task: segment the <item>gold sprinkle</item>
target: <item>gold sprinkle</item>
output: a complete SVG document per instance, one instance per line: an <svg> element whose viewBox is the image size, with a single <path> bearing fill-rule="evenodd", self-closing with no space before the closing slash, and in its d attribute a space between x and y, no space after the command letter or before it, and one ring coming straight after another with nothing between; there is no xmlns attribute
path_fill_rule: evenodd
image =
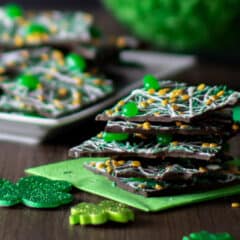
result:
<svg viewBox="0 0 240 240"><path fill-rule="evenodd" d="M145 108L148 106L148 103L143 101L139 103L140 107Z"/></svg>
<svg viewBox="0 0 240 240"><path fill-rule="evenodd" d="M113 170L111 166L107 166L106 169L107 173L111 174Z"/></svg>
<svg viewBox="0 0 240 240"><path fill-rule="evenodd" d="M174 141L172 142L171 143L172 146L176 146L180 143L178 141Z"/></svg>
<svg viewBox="0 0 240 240"><path fill-rule="evenodd" d="M216 143L210 143L209 146L210 148L214 148L218 146Z"/></svg>
<svg viewBox="0 0 240 240"><path fill-rule="evenodd" d="M158 95L161 96L166 94L169 90L169 88L163 88L165 89L161 89L158 91Z"/></svg>
<svg viewBox="0 0 240 240"><path fill-rule="evenodd" d="M132 167L140 167L141 165L140 161L132 161L131 164Z"/></svg>
<svg viewBox="0 0 240 240"><path fill-rule="evenodd" d="M208 143L202 143L202 147L205 148L209 148L210 146L210 144Z"/></svg>
<svg viewBox="0 0 240 240"><path fill-rule="evenodd" d="M98 138L102 138L103 137L103 133L101 132L102 133L98 133L97 136Z"/></svg>
<svg viewBox="0 0 240 240"><path fill-rule="evenodd" d="M152 88L148 90L148 93L151 94L151 95L155 93L155 90Z"/></svg>
<svg viewBox="0 0 240 240"><path fill-rule="evenodd" d="M149 122L145 122L142 124L142 128L145 130L147 130L151 129L151 124Z"/></svg>
<svg viewBox="0 0 240 240"><path fill-rule="evenodd" d="M112 164L114 167L118 167L119 166L118 161L114 160L112 160Z"/></svg>
<svg viewBox="0 0 240 240"><path fill-rule="evenodd" d="M53 102L53 103L57 108L62 109L64 108L64 106L58 99L54 99Z"/></svg>
<svg viewBox="0 0 240 240"><path fill-rule="evenodd" d="M118 106L122 106L126 103L122 100L121 100L117 103Z"/></svg>
<svg viewBox="0 0 240 240"><path fill-rule="evenodd" d="M235 124L232 125L232 130L236 131L239 130L239 125Z"/></svg>
<svg viewBox="0 0 240 240"><path fill-rule="evenodd" d="M143 184L138 184L138 188L142 188L142 189L146 187L146 185L142 183Z"/></svg>
<svg viewBox="0 0 240 240"><path fill-rule="evenodd" d="M58 95L62 97L65 97L67 95L68 91L67 89L62 87L63 88L59 88L58 91Z"/></svg>
<svg viewBox="0 0 240 240"><path fill-rule="evenodd" d="M186 95L182 95L181 99L184 101L190 100L188 99L190 98L189 95L185 94Z"/></svg>
<svg viewBox="0 0 240 240"><path fill-rule="evenodd" d="M113 113L113 111L111 110L107 110L105 111L106 115L111 116Z"/></svg>
<svg viewBox="0 0 240 240"><path fill-rule="evenodd" d="M58 50L54 50L52 54L53 58L57 59L57 60L61 59L61 61L64 57L63 53L62 52Z"/></svg>
<svg viewBox="0 0 240 240"><path fill-rule="evenodd" d="M223 96L225 92L223 91L225 90L223 90L219 91L216 95L218 97L219 97Z"/></svg>
<svg viewBox="0 0 240 240"><path fill-rule="evenodd" d="M105 161L106 166L111 166L111 160L109 159Z"/></svg>
<svg viewBox="0 0 240 240"><path fill-rule="evenodd" d="M179 106L175 104L173 104L172 107L173 110L175 111L179 109Z"/></svg>
<svg viewBox="0 0 240 240"><path fill-rule="evenodd" d="M199 167L199 171L200 173L204 173L208 172L207 168L203 167Z"/></svg>
<svg viewBox="0 0 240 240"><path fill-rule="evenodd" d="M199 85L198 84L197 90L201 91L205 89L206 85L203 83Z"/></svg>
<svg viewBox="0 0 240 240"><path fill-rule="evenodd" d="M125 164L125 160L119 160L118 163L119 166L121 166Z"/></svg>
<svg viewBox="0 0 240 240"><path fill-rule="evenodd" d="M97 162L96 165L97 170L98 169L102 169L105 168L105 163L101 162Z"/></svg>
<svg viewBox="0 0 240 240"><path fill-rule="evenodd" d="M147 101L148 104L151 104L155 102L155 99L149 98Z"/></svg>
<svg viewBox="0 0 240 240"><path fill-rule="evenodd" d="M85 81L81 78L75 78L75 80L74 78L75 82L78 86L82 86L84 82Z"/></svg>
<svg viewBox="0 0 240 240"><path fill-rule="evenodd" d="M170 97L169 103L175 103L177 99L176 97L172 97L171 99Z"/></svg>
<svg viewBox="0 0 240 240"><path fill-rule="evenodd" d="M238 202L233 202L232 204L231 202L231 207L234 208L240 208L240 203Z"/></svg>
<svg viewBox="0 0 240 240"><path fill-rule="evenodd" d="M160 184L156 184L155 187L156 190L162 190L163 188Z"/></svg>
<svg viewBox="0 0 240 240"><path fill-rule="evenodd" d="M165 100L161 100L163 101L161 102L163 106L166 106L168 104L168 100L167 99L163 99Z"/></svg>
<svg viewBox="0 0 240 240"><path fill-rule="evenodd" d="M210 97L209 99L207 99L205 103L207 104L205 105L211 105L213 101Z"/></svg>
<svg viewBox="0 0 240 240"><path fill-rule="evenodd" d="M181 89L177 89L173 90L170 94L171 99L172 98L180 96L183 92L183 90Z"/></svg>
<svg viewBox="0 0 240 240"><path fill-rule="evenodd" d="M23 38L22 37L17 35L17 36L14 37L14 44L18 47L22 47L24 43Z"/></svg>

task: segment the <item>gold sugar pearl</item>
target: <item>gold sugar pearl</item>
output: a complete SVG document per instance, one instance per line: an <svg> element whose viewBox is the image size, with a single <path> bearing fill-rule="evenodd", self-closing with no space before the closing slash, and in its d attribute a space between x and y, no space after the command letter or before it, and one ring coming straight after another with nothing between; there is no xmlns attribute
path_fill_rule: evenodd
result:
<svg viewBox="0 0 240 240"><path fill-rule="evenodd" d="M223 91L225 90L223 90L219 91L216 95L218 97L219 97L223 96L225 92Z"/></svg>
<svg viewBox="0 0 240 240"><path fill-rule="evenodd" d="M73 95L73 99L76 100L80 101L82 96L83 95L79 92L74 92Z"/></svg>
<svg viewBox="0 0 240 240"><path fill-rule="evenodd" d="M43 95L38 95L37 98L39 101L43 102L44 100L45 99Z"/></svg>
<svg viewBox="0 0 240 240"><path fill-rule="evenodd" d="M85 81L81 78L75 78L75 80L74 78L75 82L78 86L82 86L84 82Z"/></svg>
<svg viewBox="0 0 240 240"><path fill-rule="evenodd" d="M125 160L118 160L118 165L121 166L125 164Z"/></svg>
<svg viewBox="0 0 240 240"><path fill-rule="evenodd" d="M161 113L159 112L155 112L153 115L157 117L161 115Z"/></svg>
<svg viewBox="0 0 240 240"><path fill-rule="evenodd" d="M185 94L181 96L181 98L184 102L185 101L189 100L190 96L186 94Z"/></svg>
<svg viewBox="0 0 240 240"><path fill-rule="evenodd" d="M62 87L63 88L59 88L58 91L58 95L62 97L65 97L67 95L68 91L67 89Z"/></svg>
<svg viewBox="0 0 240 240"><path fill-rule="evenodd" d="M199 167L199 171L200 173L204 173L208 172L207 168L203 167Z"/></svg>
<svg viewBox="0 0 240 240"><path fill-rule="evenodd" d="M162 190L163 188L160 184L156 184L155 187L156 190Z"/></svg>
<svg viewBox="0 0 240 240"><path fill-rule="evenodd" d="M153 94L155 93L155 89L152 88L147 91L147 92L152 95Z"/></svg>
<svg viewBox="0 0 240 240"><path fill-rule="evenodd" d="M98 169L102 169L106 167L105 163L101 162L97 162L96 165L97 170Z"/></svg>
<svg viewBox="0 0 240 240"><path fill-rule="evenodd" d="M147 130L151 129L151 124L149 122L145 122L142 124L142 128L145 130Z"/></svg>
<svg viewBox="0 0 240 240"><path fill-rule="evenodd" d="M179 110L179 106L175 104L174 105L173 103L172 108L174 111Z"/></svg>
<svg viewBox="0 0 240 240"><path fill-rule="evenodd" d="M109 159L105 161L106 166L111 166L111 160Z"/></svg>
<svg viewBox="0 0 240 240"><path fill-rule="evenodd" d="M106 169L107 173L111 174L113 170L111 166L107 166Z"/></svg>
<svg viewBox="0 0 240 240"><path fill-rule="evenodd" d="M158 95L161 96L165 95L170 89L168 88L163 88L165 89L161 89L158 91Z"/></svg>
<svg viewBox="0 0 240 240"><path fill-rule="evenodd" d="M111 110L106 110L105 112L107 116L111 116L113 113L113 111Z"/></svg>
<svg viewBox="0 0 240 240"><path fill-rule="evenodd" d="M148 103L143 101L139 103L140 107L145 108L148 106Z"/></svg>
<svg viewBox="0 0 240 240"><path fill-rule="evenodd" d="M171 98L178 97L183 93L183 90L181 89L177 89L173 90L170 94L170 96Z"/></svg>
<svg viewBox="0 0 240 240"><path fill-rule="evenodd" d="M52 54L53 58L58 59L56 60L62 59L60 60L64 59L64 56L62 52L57 50L54 50Z"/></svg>
<svg viewBox="0 0 240 240"><path fill-rule="evenodd" d="M146 187L146 184L145 184L141 183L143 184L138 184L138 188L141 188L142 189Z"/></svg>
<svg viewBox="0 0 240 240"><path fill-rule="evenodd" d="M238 126L240 125L234 124L232 126L232 130L237 131L238 131L240 127Z"/></svg>
<svg viewBox="0 0 240 240"><path fill-rule="evenodd" d="M140 167L141 165L140 161L132 161L131 164L132 167Z"/></svg>
<svg viewBox="0 0 240 240"><path fill-rule="evenodd" d="M166 106L168 104L168 100L167 99L163 99L165 100L162 100L161 104L164 106Z"/></svg>
<svg viewBox="0 0 240 240"><path fill-rule="evenodd" d="M206 85L203 83L199 85L198 84L197 90L201 91L205 89Z"/></svg>
<svg viewBox="0 0 240 240"><path fill-rule="evenodd" d="M210 143L209 146L210 148L214 148L218 146L216 143Z"/></svg>
<svg viewBox="0 0 240 240"><path fill-rule="evenodd" d="M202 143L201 147L202 146L204 148L209 148L210 146L210 144L208 143Z"/></svg>
<svg viewBox="0 0 240 240"><path fill-rule="evenodd" d="M118 161L114 160L110 161L112 162L113 167L118 167L119 166Z"/></svg>
<svg viewBox="0 0 240 240"><path fill-rule="evenodd" d="M147 103L150 104L154 103L155 101L156 100L151 98L147 100Z"/></svg>
<svg viewBox="0 0 240 240"><path fill-rule="evenodd" d="M178 141L174 141L172 142L171 143L172 146L176 146L180 143Z"/></svg>
<svg viewBox="0 0 240 240"><path fill-rule="evenodd" d="M58 109L63 109L64 107L65 106L61 103L62 102L57 99L55 99L54 98L53 103Z"/></svg>
<svg viewBox="0 0 240 240"><path fill-rule="evenodd" d="M176 97L172 97L171 99L170 97L169 103L175 103L177 99Z"/></svg>
<svg viewBox="0 0 240 240"><path fill-rule="evenodd" d="M75 99L72 101L72 105L77 107L77 106L81 105L81 99Z"/></svg>
<svg viewBox="0 0 240 240"><path fill-rule="evenodd" d="M232 202L231 205L232 208L240 208L240 203L238 202Z"/></svg>
<svg viewBox="0 0 240 240"><path fill-rule="evenodd" d="M22 37L17 35L17 36L14 37L14 42L15 46L20 47L22 47L24 43L24 41Z"/></svg>
<svg viewBox="0 0 240 240"><path fill-rule="evenodd" d="M126 104L125 103L123 100L120 100L117 104L118 106L122 106Z"/></svg>
<svg viewBox="0 0 240 240"><path fill-rule="evenodd" d="M209 99L206 100L205 104L207 105L211 105L213 101L210 97Z"/></svg>
<svg viewBox="0 0 240 240"><path fill-rule="evenodd" d="M98 134L97 135L98 138L102 138L103 137L103 133L102 132Z"/></svg>

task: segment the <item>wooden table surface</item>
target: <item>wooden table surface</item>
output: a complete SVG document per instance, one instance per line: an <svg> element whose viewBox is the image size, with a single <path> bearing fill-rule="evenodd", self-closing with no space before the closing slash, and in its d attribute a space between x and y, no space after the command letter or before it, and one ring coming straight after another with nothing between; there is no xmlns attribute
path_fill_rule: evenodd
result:
<svg viewBox="0 0 240 240"><path fill-rule="evenodd" d="M109 225L98 227L91 227L69 226L68 222L69 210L70 205L64 207L52 210L37 210L19 206L11 208L0 208L0 240L55 240L79 239L86 240L95 240L99 239L108 240L130 240L137 239L141 240L146 239L157 240L181 240L183 235L191 232L203 230L203 229L214 232L221 232L226 231L232 234L238 240L240 239L240 209L232 209L230 205L232 201L240 201L240 196L230 198L211 201L212 202L202 203L157 213L147 213L136 211L136 222L122 226L109 224ZM12 143L0 142L0 176L15 181L20 177L24 175L24 169L35 166L67 159L67 152L68 148L97 132L101 127L92 121L84 124L78 128L73 135L44 144L40 146L30 146ZM224 83L236 89L240 89L240 64L231 65L208 62L205 61L200 63L195 67L189 71L174 78L196 83L204 82L217 83ZM109 32L113 32L120 28L115 21L111 20L110 16L101 12L97 12L100 24L108 26ZM74 194L76 199L75 203L81 201L89 201L98 202L101 198L82 192L76 191ZM230 151L235 157L240 157L240 138L233 138L230 143Z"/></svg>

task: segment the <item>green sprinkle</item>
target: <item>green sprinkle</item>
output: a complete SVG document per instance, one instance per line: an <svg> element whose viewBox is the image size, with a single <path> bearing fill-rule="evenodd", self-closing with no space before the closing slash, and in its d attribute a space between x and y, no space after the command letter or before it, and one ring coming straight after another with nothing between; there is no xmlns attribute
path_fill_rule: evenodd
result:
<svg viewBox="0 0 240 240"><path fill-rule="evenodd" d="M240 106L237 106L233 108L233 120L236 122L240 122Z"/></svg>

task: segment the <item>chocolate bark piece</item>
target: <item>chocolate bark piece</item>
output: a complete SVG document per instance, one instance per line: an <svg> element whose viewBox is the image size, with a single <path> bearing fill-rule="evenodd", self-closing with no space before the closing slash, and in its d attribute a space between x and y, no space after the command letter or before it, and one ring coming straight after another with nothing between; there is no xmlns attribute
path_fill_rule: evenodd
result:
<svg viewBox="0 0 240 240"><path fill-rule="evenodd" d="M181 86L171 83L163 81L159 81L160 89L157 91L153 89L145 90L144 88L133 90L130 95L120 101L113 107L107 110L101 114L97 115L96 120L106 121L109 120L121 120L139 122L143 122L147 121L152 122L171 122L180 121L188 123L196 119L204 117L211 112L230 106L237 104L240 98L240 92L234 91L229 89L225 86L208 86L204 84L200 84L199 86ZM133 106L130 108L129 104L134 105L136 109L132 110Z"/></svg>
<svg viewBox="0 0 240 240"><path fill-rule="evenodd" d="M169 134L186 135L206 135L213 134L211 135L229 136L234 134L240 129L236 127L239 124L234 123L231 118L227 119L206 118L201 121L195 123L187 124L179 121L171 123L159 123L153 122L155 123L145 122L141 123L125 121L120 120L112 121L108 121L105 128L105 132L122 133L127 133L131 134L136 133L147 135L153 135L165 133Z"/></svg>
<svg viewBox="0 0 240 240"><path fill-rule="evenodd" d="M13 18L8 15L4 7L0 8L0 22L1 26L0 37L0 46L3 48L17 48L29 46L49 45L58 46L73 44L74 43L89 42L93 39L92 36L91 29L93 25L93 19L92 15L84 12L76 11L41 11L37 12L27 11L23 11L23 15L21 17Z"/></svg>
<svg viewBox="0 0 240 240"><path fill-rule="evenodd" d="M94 166L85 165L86 168L94 173L106 176L111 180L119 187L130 192L142 195L146 197L162 196L167 195L174 195L188 193L203 191L208 191L208 190L220 188L237 184L239 183L239 176L235 175L230 172L223 175L219 175L212 177L196 178L192 181L188 182L174 182L174 183L166 181L159 181L151 179L141 178L125 178L112 176L111 174L103 172Z"/></svg>
<svg viewBox="0 0 240 240"><path fill-rule="evenodd" d="M64 67L51 68L46 61L43 66L30 67L24 72L23 76L31 79L27 79L28 86L22 84L22 79L19 83L19 76L14 79L6 78L0 83L0 88L2 88L4 93L13 97L15 97L28 106L30 106L42 116L54 118L62 116L76 111L94 103L112 93L113 89L111 80L101 77L94 76L86 72L72 71L63 66ZM26 83L26 79L24 79L24 84ZM49 64L53 64L51 60ZM33 82L37 83L33 86ZM54 66L56 66L54 62Z"/></svg>
<svg viewBox="0 0 240 240"><path fill-rule="evenodd" d="M167 157L184 158L190 158L202 160L213 161L217 156L220 152L222 148L220 142L207 142L200 140L178 141L172 140L169 144L163 145L160 143L158 143L156 138L144 139L134 136L129 139L125 141L120 141L106 142L102 137L101 133L96 137L94 137L73 148L69 150L69 156L76 158L84 156L93 157L116 157L114 156L123 157L137 157L153 159L163 159Z"/></svg>
<svg viewBox="0 0 240 240"><path fill-rule="evenodd" d="M39 47L41 48L26 49L16 50L5 52L0 54L0 74L2 74L7 72L18 71L23 69L30 65L38 64L39 62L43 62L50 59L50 58L54 59L54 55L56 55L57 51L47 47Z"/></svg>
<svg viewBox="0 0 240 240"><path fill-rule="evenodd" d="M95 167L105 175L110 174L115 177L131 178L132 177L151 179L159 181L177 182L184 181L191 181L195 178L199 178L208 176L213 175L225 175L225 172L230 170L229 165L228 167L227 162L223 163L219 163L200 165L195 164L190 161L179 161L179 163L170 160L158 163L153 164L149 164L145 161L133 160L119 160L109 159L104 161L93 161L87 164L90 167Z"/></svg>

